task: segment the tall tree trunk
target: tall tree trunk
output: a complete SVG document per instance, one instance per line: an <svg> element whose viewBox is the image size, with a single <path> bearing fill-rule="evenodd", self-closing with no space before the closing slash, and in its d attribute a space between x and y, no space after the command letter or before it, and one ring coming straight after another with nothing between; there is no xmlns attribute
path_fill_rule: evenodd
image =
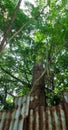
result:
<svg viewBox="0 0 68 130"><path fill-rule="evenodd" d="M45 75L42 75L43 71L44 73L43 64L41 63L36 63L34 66L33 70L33 74L32 87L30 94L32 98L32 100L30 104L30 108L34 108L33 109L37 107L38 106L45 106L46 105L46 101L45 90L45 79L44 81Z"/></svg>

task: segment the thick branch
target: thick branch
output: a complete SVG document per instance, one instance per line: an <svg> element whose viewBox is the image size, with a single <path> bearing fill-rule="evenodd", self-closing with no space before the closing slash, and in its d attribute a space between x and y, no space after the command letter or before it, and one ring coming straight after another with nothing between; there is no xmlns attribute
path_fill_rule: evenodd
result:
<svg viewBox="0 0 68 130"><path fill-rule="evenodd" d="M0 52L1 52L3 48L8 35L10 31L14 21L19 8L20 4L22 0L19 0L19 1L15 9L13 16L12 16L8 26L7 27L4 33L4 36L2 42L1 40L0 48Z"/></svg>

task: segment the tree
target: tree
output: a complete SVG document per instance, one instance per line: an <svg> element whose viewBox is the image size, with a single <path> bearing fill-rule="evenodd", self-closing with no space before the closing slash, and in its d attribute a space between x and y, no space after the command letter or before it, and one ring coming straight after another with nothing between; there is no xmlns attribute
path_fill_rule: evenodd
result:
<svg viewBox="0 0 68 130"><path fill-rule="evenodd" d="M32 84L32 88L30 94L30 96L34 97L34 100L30 105L31 110L33 107L33 109L37 107L38 106L46 106L46 99L45 86L45 75L44 71L43 64L42 62L38 63L35 63L33 70L33 75Z"/></svg>
<svg viewBox="0 0 68 130"><path fill-rule="evenodd" d="M0 54L0 86L1 94L0 100L4 107L8 99L8 94L12 96L14 96L14 92L18 95L23 95L29 93L31 89L32 85L32 69L35 63L43 62L44 70L41 74L41 78L44 74L45 86L44 84L47 99L46 102L47 105L55 105L59 102L58 101L62 95L61 93L68 89L68 80L67 82L68 76L68 70L67 72L68 66L68 43L67 45L68 39L67 35L68 33L68 15L67 10L68 12L67 5L68 5L67 0L63 1L64 0L58 1L48 1L47 4L44 0L44 5L42 1L36 1L36 6L28 2L25 3L25 6L27 6L27 10L25 11L19 8L15 19L12 25L11 31L10 32L7 36L6 38L8 43ZM9 0L5 0L4 3L2 0L0 3L0 26L1 24L0 30L0 34L2 40L2 35L4 34L11 17L13 16L13 13L17 4L17 1L14 2ZM6 11L7 15L4 15ZM6 102L4 104L3 100L4 101ZM39 76L38 79L40 78Z"/></svg>

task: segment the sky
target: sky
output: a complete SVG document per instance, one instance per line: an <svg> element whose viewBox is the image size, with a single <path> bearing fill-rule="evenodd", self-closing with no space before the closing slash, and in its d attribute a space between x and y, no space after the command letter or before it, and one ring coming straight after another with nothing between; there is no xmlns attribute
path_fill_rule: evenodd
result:
<svg viewBox="0 0 68 130"><path fill-rule="evenodd" d="M26 3L27 1L27 0L23 0L22 0L21 5L21 6L19 7L24 8L24 3L25 1ZM35 4L35 0L28 0L29 3Z"/></svg>

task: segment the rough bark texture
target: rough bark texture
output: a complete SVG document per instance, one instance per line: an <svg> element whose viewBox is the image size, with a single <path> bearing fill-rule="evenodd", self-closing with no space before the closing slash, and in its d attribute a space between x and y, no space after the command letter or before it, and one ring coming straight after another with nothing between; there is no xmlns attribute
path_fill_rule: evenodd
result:
<svg viewBox="0 0 68 130"><path fill-rule="evenodd" d="M33 71L33 75L32 88L32 89L30 94L32 98L33 96L32 102L31 100L30 108L34 108L33 109L37 107L38 106L45 106L46 102L45 93L45 83L44 79L45 75L41 76L44 70L43 68L43 64L41 63L36 63L34 66Z"/></svg>

